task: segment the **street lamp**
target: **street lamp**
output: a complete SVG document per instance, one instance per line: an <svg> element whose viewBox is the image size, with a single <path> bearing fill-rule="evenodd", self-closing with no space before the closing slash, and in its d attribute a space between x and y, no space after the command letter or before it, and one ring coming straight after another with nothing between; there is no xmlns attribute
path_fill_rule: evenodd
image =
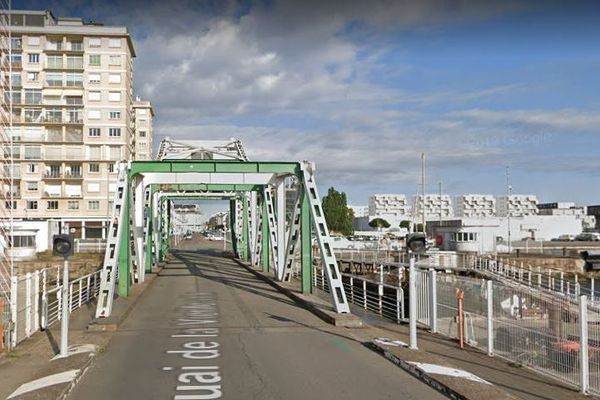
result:
<svg viewBox="0 0 600 400"><path fill-rule="evenodd" d="M417 308L416 304L417 300L416 284L415 254L424 254L427 249L427 241L425 233L414 233L406 236L406 250L409 257L409 349L417 349L417 335L416 318Z"/></svg>

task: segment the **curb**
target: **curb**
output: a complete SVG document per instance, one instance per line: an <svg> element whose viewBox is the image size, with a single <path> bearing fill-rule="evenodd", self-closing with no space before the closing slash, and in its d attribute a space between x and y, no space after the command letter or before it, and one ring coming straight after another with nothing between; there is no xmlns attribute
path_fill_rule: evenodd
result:
<svg viewBox="0 0 600 400"><path fill-rule="evenodd" d="M258 271L255 270L245 263L236 258L232 257L234 261L260 279L276 289L324 321L337 327L356 328L361 328L365 326L362 319L355 315L351 314L339 314L332 310L326 309L307 298L309 296L300 295Z"/></svg>
<svg viewBox="0 0 600 400"><path fill-rule="evenodd" d="M459 393L453 389L434 378L430 375L426 373L421 369L399 358L379 345L368 341L365 346L386 358L397 366L431 387L435 389L444 395L452 399L459 400L477 400L475 399L470 399Z"/></svg>

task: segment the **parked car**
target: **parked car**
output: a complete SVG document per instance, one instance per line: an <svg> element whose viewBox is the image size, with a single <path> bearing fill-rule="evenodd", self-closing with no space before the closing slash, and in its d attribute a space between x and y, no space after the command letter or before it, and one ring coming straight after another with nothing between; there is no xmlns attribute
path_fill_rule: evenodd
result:
<svg viewBox="0 0 600 400"><path fill-rule="evenodd" d="M580 241L600 241L600 233L592 232L586 232L588 233L583 233L576 236L575 240Z"/></svg>

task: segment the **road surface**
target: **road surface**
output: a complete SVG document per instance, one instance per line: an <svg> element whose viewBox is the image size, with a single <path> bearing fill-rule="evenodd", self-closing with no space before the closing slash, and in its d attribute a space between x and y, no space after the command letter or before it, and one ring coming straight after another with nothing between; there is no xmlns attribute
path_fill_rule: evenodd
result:
<svg viewBox="0 0 600 400"><path fill-rule="evenodd" d="M198 399L406 399L444 399L442 395L412 377L350 337L346 330L329 326L227 258L221 257L217 249L200 251L181 250L177 254L179 261L169 263L142 297L103 353L99 355L69 396L70 400L167 399L189 400Z"/></svg>

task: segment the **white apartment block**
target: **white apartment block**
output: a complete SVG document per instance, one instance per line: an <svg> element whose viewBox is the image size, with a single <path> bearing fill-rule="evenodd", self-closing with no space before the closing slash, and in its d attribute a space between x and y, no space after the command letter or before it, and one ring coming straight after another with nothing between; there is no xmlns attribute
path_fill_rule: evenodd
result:
<svg viewBox="0 0 600 400"><path fill-rule="evenodd" d="M457 217L480 218L491 217L495 216L496 206L496 201L494 195L482 194L467 194L463 195L457 196L454 199L454 216Z"/></svg>
<svg viewBox="0 0 600 400"><path fill-rule="evenodd" d="M393 226L397 227L402 220L410 219L410 207L404 194L374 194L369 197L368 210L368 215L370 219L378 218L382 218L388 221Z"/></svg>
<svg viewBox="0 0 600 400"><path fill-rule="evenodd" d="M355 206L349 205L351 206L347 206L353 211L354 217L354 218L367 217L368 217L369 213L369 207L367 206Z"/></svg>
<svg viewBox="0 0 600 400"><path fill-rule="evenodd" d="M429 194L425 194L424 199L422 195L415 196L413 199L414 209L413 215L418 222L422 219L424 211L426 221L427 220L435 220L448 218L453 215L453 212L450 195Z"/></svg>
<svg viewBox="0 0 600 400"><path fill-rule="evenodd" d="M534 195L527 195L515 194L508 196L501 196L497 198L496 211L496 215L499 217L506 217L509 215L512 217L528 216L533 215L538 215L538 198Z"/></svg>
<svg viewBox="0 0 600 400"><path fill-rule="evenodd" d="M14 186L4 190L12 190L14 203L6 202L1 207L11 208L16 219L24 221L39 221L41 225L52 223L58 230L65 221L77 239L103 238L105 234L103 228L112 211L112 202L116 184L118 162L132 159L135 152L133 100L133 60L135 53L131 38L126 28L84 22L77 18L56 18L48 11L12 11L11 54L7 43L2 43L2 79L10 81L12 88L2 94L4 111L12 114L12 129L5 130L13 138ZM151 150L151 122L149 122L147 146ZM44 244L38 244L38 250L45 248ZM29 230L34 230L28 222Z"/></svg>
<svg viewBox="0 0 600 400"><path fill-rule="evenodd" d="M153 130L153 122L154 112L150 102L148 101L143 101L137 96L133 104L133 108L135 116L135 122L134 145L135 151L134 160L152 160Z"/></svg>

